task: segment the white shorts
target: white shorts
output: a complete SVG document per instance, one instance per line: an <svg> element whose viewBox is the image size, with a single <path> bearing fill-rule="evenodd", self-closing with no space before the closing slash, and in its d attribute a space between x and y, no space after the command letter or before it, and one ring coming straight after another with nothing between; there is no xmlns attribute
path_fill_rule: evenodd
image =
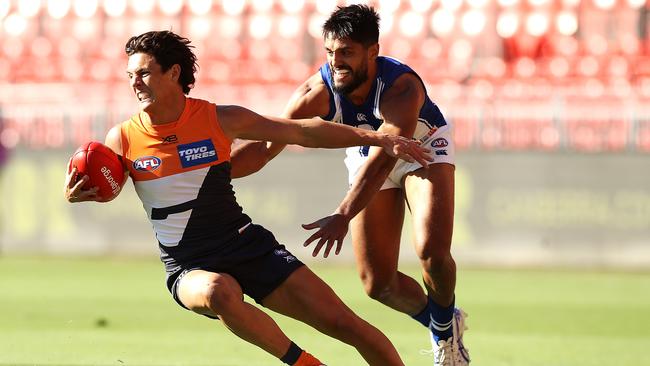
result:
<svg viewBox="0 0 650 366"><path fill-rule="evenodd" d="M424 137L420 145L431 149L430 156L434 159L430 164L442 163L455 164L455 148L452 137L452 127L448 124L437 129L433 129L431 134ZM411 163L400 159L397 163L380 189L381 190L393 188L403 188L403 179L405 175L422 167L418 162ZM361 153L362 148L358 147L351 147L346 150L347 156L345 160L349 175L349 184L352 185L361 168L368 158Z"/></svg>

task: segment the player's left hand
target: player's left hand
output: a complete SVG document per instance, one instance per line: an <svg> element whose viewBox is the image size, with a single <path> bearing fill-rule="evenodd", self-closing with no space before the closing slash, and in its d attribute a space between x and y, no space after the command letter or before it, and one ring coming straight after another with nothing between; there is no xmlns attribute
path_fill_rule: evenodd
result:
<svg viewBox="0 0 650 366"><path fill-rule="evenodd" d="M419 141L411 139L402 136L386 135L385 142L382 147L387 154L412 163L416 161L423 167L427 167L433 159L430 154L431 150L420 145Z"/></svg>
<svg viewBox="0 0 650 366"><path fill-rule="evenodd" d="M303 224L302 227L307 230L319 229L304 242L304 247L308 246L317 239L319 239L312 253L312 256L316 257L325 245L324 258L328 257L334 245L336 244L335 254L338 255L341 250L344 238L348 232L349 219L340 214L333 214L309 224Z"/></svg>

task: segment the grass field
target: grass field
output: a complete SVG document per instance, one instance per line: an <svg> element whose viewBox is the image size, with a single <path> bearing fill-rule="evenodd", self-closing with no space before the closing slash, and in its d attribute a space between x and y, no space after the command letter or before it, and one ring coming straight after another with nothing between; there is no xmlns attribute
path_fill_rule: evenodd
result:
<svg viewBox="0 0 650 366"><path fill-rule="evenodd" d="M154 260L31 258L0 257L0 365L125 365L158 366L166 365L223 366L280 365L279 361L238 339L216 322L181 309L174 304L163 284L164 275L161 264ZM650 365L650 274L530 270L476 270L459 271L457 297L470 316L468 322L470 328L465 337L475 365L496 366L502 365L527 366ZM419 351L428 347L426 331L412 321L366 298L352 267L316 266L315 271L325 279L354 310L384 331L397 347L407 366L432 365L430 356L421 355ZM365 364L353 349L317 333L304 325L279 316L274 316L293 340L317 355L331 366L352 366ZM404 268L407 273L417 274L416 267Z"/></svg>

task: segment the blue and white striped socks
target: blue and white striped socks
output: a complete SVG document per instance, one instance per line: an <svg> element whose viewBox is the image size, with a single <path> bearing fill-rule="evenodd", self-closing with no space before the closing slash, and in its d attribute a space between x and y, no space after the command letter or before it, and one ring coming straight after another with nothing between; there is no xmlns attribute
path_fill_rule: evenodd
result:
<svg viewBox="0 0 650 366"><path fill-rule="evenodd" d="M421 312L411 317L428 328L429 328L436 342L441 339L446 340L453 336L452 324L455 305L455 300L447 307L443 307L435 303L431 298L427 297L428 299L427 304Z"/></svg>

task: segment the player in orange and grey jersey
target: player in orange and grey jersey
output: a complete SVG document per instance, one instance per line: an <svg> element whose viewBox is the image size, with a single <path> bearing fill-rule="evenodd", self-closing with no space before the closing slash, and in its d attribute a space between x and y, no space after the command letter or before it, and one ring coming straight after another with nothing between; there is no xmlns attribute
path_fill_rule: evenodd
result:
<svg viewBox="0 0 650 366"><path fill-rule="evenodd" d="M361 145L379 145L388 153L412 161L416 159L426 165L426 152L410 139L328 123L315 119L293 120L265 117L239 106L220 106L186 96L193 84L196 58L189 47L189 40L167 31L146 33L132 38L125 45L128 57L127 73L132 89L140 104L141 112L109 131L105 143L123 157L139 197L154 228L167 274L167 286L178 304L197 313L219 319L239 337L258 346L290 365L321 365L320 361L302 350L285 335L271 318L257 307L243 301L243 293L251 296L258 304L311 325L318 330L354 347L370 365L403 365L394 347L381 332L354 314L329 287L277 241L269 231L251 221L236 201L230 180L230 146L234 138L266 140L312 147L334 148ZM89 177L74 181L75 169L66 176L65 198L70 202L97 200L96 188L82 189Z"/></svg>

